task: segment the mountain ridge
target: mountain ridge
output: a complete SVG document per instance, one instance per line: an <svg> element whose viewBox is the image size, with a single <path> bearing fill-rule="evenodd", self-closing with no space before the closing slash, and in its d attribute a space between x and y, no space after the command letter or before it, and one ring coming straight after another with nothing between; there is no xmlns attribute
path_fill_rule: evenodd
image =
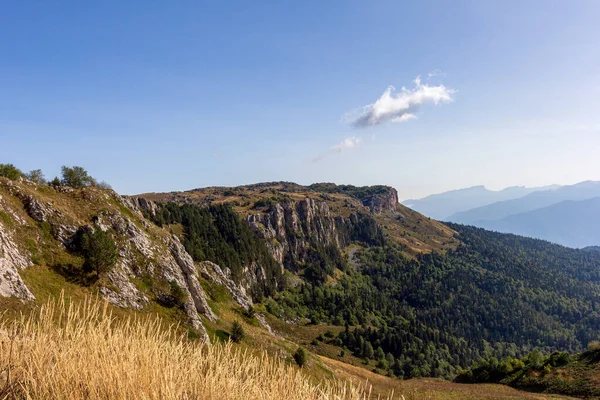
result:
<svg viewBox="0 0 600 400"><path fill-rule="evenodd" d="M600 241L600 231L597 226L600 219L600 196L584 200L567 200L530 211L511 215L498 220L475 221L473 225L500 232L517 234L546 240L570 247L580 248L597 245Z"/></svg>
<svg viewBox="0 0 600 400"><path fill-rule="evenodd" d="M413 199L405 200L401 203L432 218L440 220L447 220L450 216L460 212L487 205L500 201L518 198L533 192L541 190L550 190L556 188L556 185L529 188L524 186L512 186L496 191L487 189L483 184L461 189L457 189L441 193L430 195L420 199Z"/></svg>
<svg viewBox="0 0 600 400"><path fill-rule="evenodd" d="M468 224L478 221L489 220L497 220L511 215L530 211L555 204L561 201L568 200L583 200L594 197L600 196L600 182L596 181L584 181L573 185L562 186L556 189L536 191L519 198L501 201L485 206L479 207L452 215L449 220L453 222Z"/></svg>

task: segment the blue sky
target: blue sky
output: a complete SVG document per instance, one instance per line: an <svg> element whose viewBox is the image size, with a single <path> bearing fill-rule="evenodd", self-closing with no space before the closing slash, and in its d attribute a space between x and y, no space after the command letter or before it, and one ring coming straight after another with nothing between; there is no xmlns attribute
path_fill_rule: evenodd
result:
<svg viewBox="0 0 600 400"><path fill-rule="evenodd" d="M50 178L59 173L60 165L81 165L122 193L181 190L212 185L234 185L283 179L304 184L326 181L359 185L388 184L397 188L401 198L417 197L436 192L479 184L495 189L513 185L567 184L589 179L600 180L600 24L600 1L411 1L245 2L7 1L0 6L0 162L10 162L25 170L42 168ZM403 102L401 87L407 87L411 117L400 123L385 118L359 127L351 123L366 105L374 104L389 86L395 86L394 101ZM444 88L452 101L419 96L425 88ZM420 75L420 87L413 82Z"/></svg>

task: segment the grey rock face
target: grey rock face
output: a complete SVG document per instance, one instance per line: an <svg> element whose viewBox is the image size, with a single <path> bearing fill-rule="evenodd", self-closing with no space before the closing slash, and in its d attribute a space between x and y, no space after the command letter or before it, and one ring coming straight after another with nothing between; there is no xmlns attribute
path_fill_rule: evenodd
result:
<svg viewBox="0 0 600 400"><path fill-rule="evenodd" d="M25 300L33 300L34 297L21 278L18 271L32 265L29 255L20 250L12 239L7 229L0 222L0 296L5 297L16 297Z"/></svg>
<svg viewBox="0 0 600 400"><path fill-rule="evenodd" d="M378 214L386 210L392 211L392 212L396 211L397 207L399 203L398 199L398 195L396 189L390 188L388 192L384 194L376 194L366 198L362 200L362 204L370 209L373 214Z"/></svg>
<svg viewBox="0 0 600 400"><path fill-rule="evenodd" d="M198 330L206 343L210 341L199 315L216 322L216 317L207 302L205 293L198 281L196 266L177 238L166 234L155 227L145 224L138 207L157 210L153 203L141 199L134 204L131 200L119 197L115 199L141 218L134 220L116 211L101 211L93 219L90 225L81 225L59 211L51 201L43 201L36 197L30 195L13 183L1 182L9 193L19 199L28 215L37 223L50 225L54 238L64 247L69 248L78 229L100 229L104 231L113 230L116 234L116 243L119 255L116 265L107 275L110 285L99 288L102 296L117 306L141 310L150 300L133 283L133 278L141 278L143 274L149 274L154 278L177 282L187 297L184 308L192 327ZM24 299L33 299L34 297L19 275L19 270L32 265L30 253L21 250L11 235L11 229L0 220L0 296L12 296ZM110 194L91 192L76 192L86 201L109 200ZM10 217L14 223L25 224L32 223L16 217ZM73 190L64 189L62 193L72 196ZM0 210L4 211L5 207L0 196Z"/></svg>
<svg viewBox="0 0 600 400"><path fill-rule="evenodd" d="M282 202L273 206L268 213L248 215L247 221L260 237L264 238L273 257L283 266L285 257L290 257L295 260L304 261L310 240L314 240L323 245L332 245L340 246L336 225L336 219L330 212L328 205L325 201L317 201L310 197L298 202Z"/></svg>
<svg viewBox="0 0 600 400"><path fill-rule="evenodd" d="M244 285L238 285L230 278L230 269L225 269L225 271L218 265L209 261L205 261L198 264L203 277L208 280L214 283L225 287L238 304L247 311L253 306L253 302L250 296L248 295ZM272 329L262 314L256 314L255 316L257 320L270 334L274 334Z"/></svg>
<svg viewBox="0 0 600 400"><path fill-rule="evenodd" d="M214 322L218 319L208 304L205 293L198 280L197 271L191 256L187 253L177 237L176 236L172 236L169 246L172 255L182 271L185 281L185 283L190 293L197 312L203 315L208 319Z"/></svg>
<svg viewBox="0 0 600 400"><path fill-rule="evenodd" d="M227 273L224 272L219 265L209 261L205 261L198 264L201 273L204 278L214 283L225 287L237 303L246 310L249 310L253 303L244 286L236 284L230 277L229 269L226 269Z"/></svg>
<svg viewBox="0 0 600 400"><path fill-rule="evenodd" d="M130 208L134 210L141 211L146 211L153 216L155 216L158 209L155 203L142 197L132 196L121 196L121 200Z"/></svg>

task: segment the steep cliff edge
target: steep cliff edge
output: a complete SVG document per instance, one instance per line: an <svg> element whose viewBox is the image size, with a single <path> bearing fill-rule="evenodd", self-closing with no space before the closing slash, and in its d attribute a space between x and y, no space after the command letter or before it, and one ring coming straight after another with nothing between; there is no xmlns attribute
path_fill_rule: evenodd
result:
<svg viewBox="0 0 600 400"><path fill-rule="evenodd" d="M287 182L274 182L236 187L214 187L181 192L143 194L136 197L136 201L185 204L195 204L203 207L218 204L229 204L265 240L274 258L284 267L288 268L295 263L306 261L310 248L317 244L321 246L333 246L341 250L353 242L378 243L382 237L388 238L402 247L407 255L412 256L422 252L441 251L455 248L459 241L453 237L455 232L443 224L425 217L399 204L397 190L388 186L358 187L328 183L313 184L309 187Z"/></svg>

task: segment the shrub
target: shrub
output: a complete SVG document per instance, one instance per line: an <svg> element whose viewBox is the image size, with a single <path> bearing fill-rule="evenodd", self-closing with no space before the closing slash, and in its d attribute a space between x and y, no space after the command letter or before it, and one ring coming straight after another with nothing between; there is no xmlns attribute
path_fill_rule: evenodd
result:
<svg viewBox="0 0 600 400"><path fill-rule="evenodd" d="M65 186L76 188L81 188L85 187L94 186L97 184L94 178L92 178L84 168L77 166L70 167L62 166L61 171L62 177L61 184Z"/></svg>
<svg viewBox="0 0 600 400"><path fill-rule="evenodd" d="M108 183L104 181L102 181L98 183L97 182L96 186L101 189L106 190L112 190L112 186Z"/></svg>
<svg viewBox="0 0 600 400"><path fill-rule="evenodd" d="M83 255L85 260L83 268L86 274L85 279L87 282L90 278L97 280L101 275L110 271L115 265L118 255L116 246L109 234L99 229L92 230L90 229L80 229L76 234L74 242L75 249Z"/></svg>
<svg viewBox="0 0 600 400"><path fill-rule="evenodd" d="M293 355L294 360L299 367L303 367L305 365L306 361L306 354L305 350L301 347L299 347Z"/></svg>
<svg viewBox="0 0 600 400"><path fill-rule="evenodd" d="M23 176L23 173L17 168L12 164L0 164L0 177L5 177L11 180L15 180Z"/></svg>
<svg viewBox="0 0 600 400"><path fill-rule="evenodd" d="M180 308L182 308L184 304L187 299L187 296L185 292L178 284L175 280L171 280L173 281L170 281L170 293L173 299L174 305Z"/></svg>
<svg viewBox="0 0 600 400"><path fill-rule="evenodd" d="M377 361L376 366L377 368L385 370L389 368L387 361L385 359L381 359Z"/></svg>
<svg viewBox="0 0 600 400"><path fill-rule="evenodd" d="M253 306L251 304L248 309L245 312L246 317L251 319L255 317L256 312Z"/></svg>
<svg viewBox="0 0 600 400"><path fill-rule="evenodd" d="M46 180L43 173L41 169L35 169L26 174L27 179L36 183L41 184L45 184Z"/></svg>
<svg viewBox="0 0 600 400"><path fill-rule="evenodd" d="M55 188L61 186L61 182L59 178L57 177L53 177L55 178L48 183Z"/></svg>
<svg viewBox="0 0 600 400"><path fill-rule="evenodd" d="M558 367L563 366L568 364L570 360L570 354L566 352L560 352L558 351L553 353L550 357L550 364L555 367Z"/></svg>
<svg viewBox="0 0 600 400"><path fill-rule="evenodd" d="M245 337L245 333L243 328L241 324L236 320L233 323L230 338L233 342L237 343L241 342L244 338Z"/></svg>
<svg viewBox="0 0 600 400"><path fill-rule="evenodd" d="M282 310L278 303L273 300L274 299L268 298L265 303L266 308L267 312L268 312L278 318L282 317Z"/></svg>
<svg viewBox="0 0 600 400"><path fill-rule="evenodd" d="M528 358L529 365L534 369L538 369L541 368L544 362L544 356L539 350L535 349L533 351L529 353Z"/></svg>
<svg viewBox="0 0 600 400"><path fill-rule="evenodd" d="M589 352L600 352L600 341L591 341L590 343L589 341L587 348Z"/></svg>

